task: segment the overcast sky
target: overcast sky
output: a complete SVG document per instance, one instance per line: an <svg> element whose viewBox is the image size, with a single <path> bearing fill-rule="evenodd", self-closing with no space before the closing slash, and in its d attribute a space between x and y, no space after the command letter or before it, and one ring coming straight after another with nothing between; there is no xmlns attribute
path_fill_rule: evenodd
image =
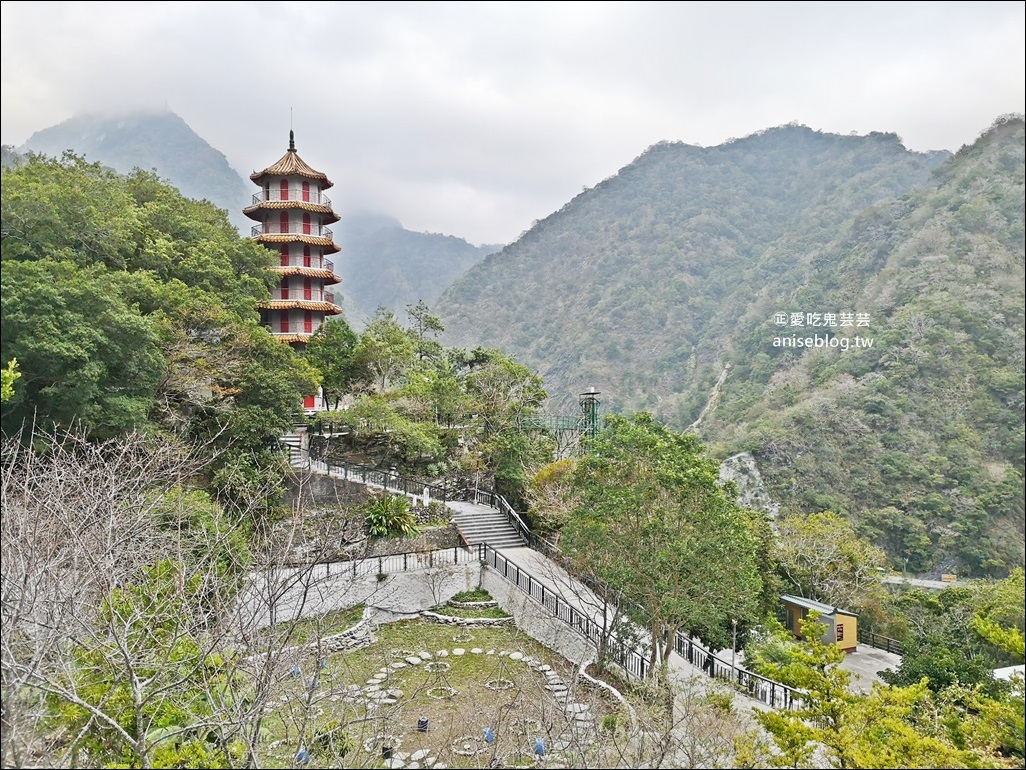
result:
<svg viewBox="0 0 1026 770"><path fill-rule="evenodd" d="M1024 2L348 2L2 3L1 141L18 147L33 133L83 112L170 108L246 176L271 164L286 151L291 120L301 157L331 178L336 211L371 209L391 213L410 230L458 235L474 243L506 243L579 193L617 172L653 144L664 140L709 146L793 121L832 133L895 132L910 150L956 149L975 140L999 115L1024 112Z"/></svg>

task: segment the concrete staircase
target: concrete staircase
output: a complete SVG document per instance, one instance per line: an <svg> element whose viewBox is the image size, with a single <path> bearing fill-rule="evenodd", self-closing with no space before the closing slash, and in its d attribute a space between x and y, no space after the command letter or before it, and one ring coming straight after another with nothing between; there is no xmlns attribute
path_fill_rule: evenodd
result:
<svg viewBox="0 0 1026 770"><path fill-rule="evenodd" d="M524 548L526 544L516 529L500 511L480 504L453 501L446 503L453 513L453 521L470 546L486 543L496 549L511 548Z"/></svg>
<svg viewBox="0 0 1026 770"><path fill-rule="evenodd" d="M290 464L294 467L304 467L305 461L302 449L303 441L303 434L297 429L282 435L280 440L284 445L288 447Z"/></svg>

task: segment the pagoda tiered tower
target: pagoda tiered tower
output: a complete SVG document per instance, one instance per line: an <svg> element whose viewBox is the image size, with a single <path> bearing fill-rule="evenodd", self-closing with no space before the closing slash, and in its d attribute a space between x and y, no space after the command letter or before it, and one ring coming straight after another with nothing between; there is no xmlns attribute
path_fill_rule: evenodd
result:
<svg viewBox="0 0 1026 770"><path fill-rule="evenodd" d="M323 192L333 186L325 174L315 170L300 158L295 148L294 133L290 130L288 150L285 155L270 167L249 176L261 189L242 213L259 223L252 228L251 235L255 240L278 253L280 262L274 269L280 276L279 285L272 290L271 300L260 305L262 321L279 340L302 347L322 324L327 316L341 314L342 310L334 301L334 295L324 288L342 281L327 256L340 251L328 226L341 218L333 211L330 199Z"/></svg>

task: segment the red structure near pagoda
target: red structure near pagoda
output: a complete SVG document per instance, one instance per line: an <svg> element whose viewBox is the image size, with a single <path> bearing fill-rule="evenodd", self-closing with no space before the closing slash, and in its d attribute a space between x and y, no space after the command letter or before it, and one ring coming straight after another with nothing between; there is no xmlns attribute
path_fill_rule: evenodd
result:
<svg viewBox="0 0 1026 770"><path fill-rule="evenodd" d="M334 295L324 287L341 282L333 264L326 256L340 251L328 226L340 220L324 192L333 185L326 175L314 169L301 159L295 148L294 133L290 130L288 151L280 160L262 171L254 172L250 177L261 189L242 213L259 223L251 231L252 238L279 254L279 265L273 268L281 277L279 285L272 290L271 300L260 305L262 321L279 340L302 347L329 316L341 314L342 310L334 301Z"/></svg>

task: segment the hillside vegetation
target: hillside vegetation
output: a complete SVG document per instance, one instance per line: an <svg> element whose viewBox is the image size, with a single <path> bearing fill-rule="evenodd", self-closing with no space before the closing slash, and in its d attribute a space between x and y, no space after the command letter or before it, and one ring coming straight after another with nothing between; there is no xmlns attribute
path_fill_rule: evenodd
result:
<svg viewBox="0 0 1026 770"><path fill-rule="evenodd" d="M392 309L402 323L407 320L404 307L421 301L433 306L441 292L468 269L502 246L474 246L452 235L413 232L403 228L399 221L387 216L367 213L344 213L337 229L342 252L336 263L336 270L342 278L341 287L347 320L357 330L362 329L380 306Z"/></svg>
<svg viewBox="0 0 1026 770"><path fill-rule="evenodd" d="M554 408L569 412L571 395L595 386L609 411L649 410L673 427L694 427L720 458L742 450L752 451L785 513L836 509L886 545L895 565L926 571L1002 572L1023 561L1023 122L1005 117L957 155L910 153L893 134L834 136L792 124L707 149L669 142L653 146L615 176L580 195L507 248L473 268L439 298L437 308L453 344L469 340L506 349L543 375ZM775 337L805 336L809 329L792 327L792 314L834 316L836 325L815 330L839 346L808 350L774 346ZM857 334L873 339L873 348L840 350L840 340ZM851 314L852 326L841 328L840 313Z"/></svg>

